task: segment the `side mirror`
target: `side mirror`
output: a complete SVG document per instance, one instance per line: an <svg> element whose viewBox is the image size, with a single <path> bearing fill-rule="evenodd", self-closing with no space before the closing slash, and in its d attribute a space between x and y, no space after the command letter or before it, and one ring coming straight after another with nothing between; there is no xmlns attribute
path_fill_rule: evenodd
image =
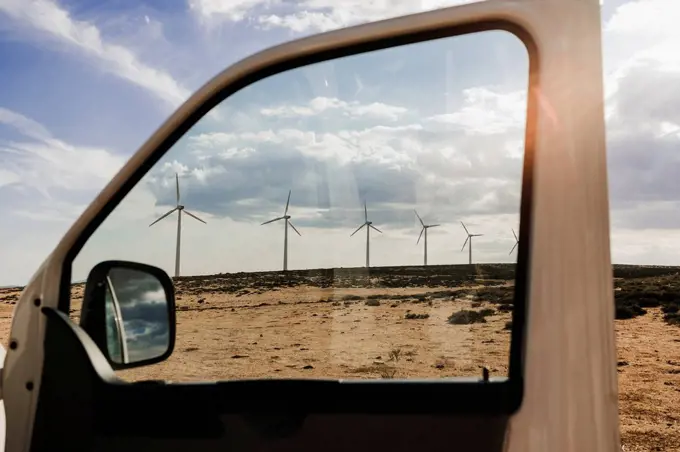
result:
<svg viewBox="0 0 680 452"><path fill-rule="evenodd" d="M95 266L89 274L85 287L80 325L90 336L99 347L114 370L125 369L153 364L167 359L172 353L174 348L176 328L174 286L169 276L159 268L139 263L122 261L104 261Z"/></svg>

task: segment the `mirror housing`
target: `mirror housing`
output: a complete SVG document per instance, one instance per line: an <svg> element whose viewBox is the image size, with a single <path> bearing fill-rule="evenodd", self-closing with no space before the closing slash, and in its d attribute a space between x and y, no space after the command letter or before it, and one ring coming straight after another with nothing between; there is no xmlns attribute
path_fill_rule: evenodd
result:
<svg viewBox="0 0 680 452"><path fill-rule="evenodd" d="M154 364L166 360L174 350L176 327L174 286L172 280L161 268L134 262L112 260L99 263L90 272L85 286L80 324L101 350L114 370L126 369Z"/></svg>

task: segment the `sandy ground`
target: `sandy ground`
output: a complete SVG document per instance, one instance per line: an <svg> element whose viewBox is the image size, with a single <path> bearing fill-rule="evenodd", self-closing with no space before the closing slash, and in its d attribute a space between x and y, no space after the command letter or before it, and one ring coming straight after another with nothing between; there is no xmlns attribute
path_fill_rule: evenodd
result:
<svg viewBox="0 0 680 452"><path fill-rule="evenodd" d="M665 324L659 309L650 309L647 314L633 319L616 321L618 359L619 407L622 442L626 451L680 451L680 328Z"/></svg>
<svg viewBox="0 0 680 452"><path fill-rule="evenodd" d="M190 305L189 310L178 312L178 328L176 352L171 359L153 368L126 371L125 378L162 378L178 381L215 379L283 377L382 378L390 375L395 378L436 377L482 375L482 367L487 366L493 375L506 374L509 351L509 332L502 329L510 317L509 312L488 317L487 323L474 325L449 325L445 320L454 310L472 308L473 301L447 301L432 299L406 301L378 299L379 306L367 306L365 300L342 300L350 297L384 294L420 294L435 290L431 288L326 290L306 287L277 290L274 300L268 293L238 297L222 294L200 296L204 301L199 305ZM405 319L407 313L430 315L425 319ZM331 295L341 301L319 302ZM482 302L480 308L493 306Z"/></svg>
<svg viewBox="0 0 680 452"><path fill-rule="evenodd" d="M505 326L511 314L498 311L484 323L471 325L450 325L445 320L454 310L496 308L492 303L477 302L465 297L434 298L426 295L438 289L430 287L346 289L300 286L269 291L231 294L202 292L178 293L177 340L174 354L167 362L119 373L125 380L162 379L174 381L201 381L240 378L330 377L345 378L392 378L439 377L480 375L486 365L494 376L507 372L509 333ZM633 319L616 321L618 354L619 402L622 443L626 451L680 451L680 328L664 323L659 309L653 308L647 314ZM13 305L8 302L14 296L11 291L0 289L0 340L7 345ZM367 306L365 297L372 295L418 295L419 299L393 300L378 298L379 306ZM405 319L407 313L428 314L426 319ZM72 317L77 320L77 303ZM76 289L73 296L78 297L82 290ZM362 300L350 300L357 295Z"/></svg>

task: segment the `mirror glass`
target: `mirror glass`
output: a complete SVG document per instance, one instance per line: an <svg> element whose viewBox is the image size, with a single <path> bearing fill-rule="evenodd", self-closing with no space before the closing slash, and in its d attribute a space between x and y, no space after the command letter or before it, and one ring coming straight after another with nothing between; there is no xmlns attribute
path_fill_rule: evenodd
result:
<svg viewBox="0 0 680 452"><path fill-rule="evenodd" d="M162 356L169 348L170 330L168 308L165 291L160 282L156 277L145 272L128 268L112 268L108 273L106 279L105 317L108 355L114 363L124 364L144 361Z"/></svg>
<svg viewBox="0 0 680 452"><path fill-rule="evenodd" d="M144 369L143 376L188 381L270 378L416 379L467 376L481 377L486 366L492 379L508 376L522 176L525 144L529 55L522 41L507 31L489 31L417 43L330 60L283 72L254 83L227 98L194 125L142 179L88 241L73 266L75 281L106 258L135 261L160 267L174 277L177 309L177 336L173 357L158 370Z"/></svg>

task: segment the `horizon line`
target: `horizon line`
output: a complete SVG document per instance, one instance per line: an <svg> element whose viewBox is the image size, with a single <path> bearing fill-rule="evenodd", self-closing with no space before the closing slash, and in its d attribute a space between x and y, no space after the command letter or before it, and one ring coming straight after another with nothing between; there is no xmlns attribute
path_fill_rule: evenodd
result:
<svg viewBox="0 0 680 452"><path fill-rule="evenodd" d="M462 264L450 264L412 265L372 266L368 268L363 266L341 267L327 267L305 268L282 270L239 271L235 272L210 273L202 274L186 275L175 277L168 275L172 280L177 278L210 277L215 277L223 275L252 274L256 274L269 273L273 274L280 273L291 273L314 270L314 271L345 270L363 270L376 269L401 268L449 267L476 266L494 266L498 265L505 266L516 266L518 263L498 262L486 262L484 263ZM648 264L636 264L614 263L611 266L647 267L650 268L676 268L680 271L680 264L676 265ZM27 284L8 284L6 285L0 285L0 289L24 289ZM77 281L72 281L70 285L85 284L88 279L82 279Z"/></svg>

